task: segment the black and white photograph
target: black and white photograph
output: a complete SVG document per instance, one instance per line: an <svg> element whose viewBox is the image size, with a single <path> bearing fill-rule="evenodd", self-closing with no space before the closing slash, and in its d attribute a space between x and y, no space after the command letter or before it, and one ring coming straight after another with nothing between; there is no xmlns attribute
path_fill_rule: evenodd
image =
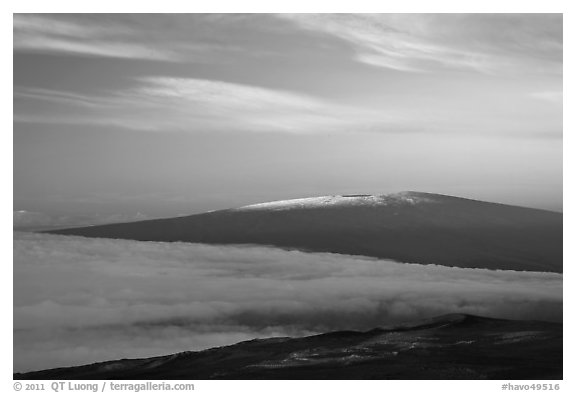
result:
<svg viewBox="0 0 576 393"><path fill-rule="evenodd" d="M359 380L484 380L515 381L541 381L543 390L558 390L563 374L563 13L128 13L13 13L13 325L13 379L54 381Z"/></svg>

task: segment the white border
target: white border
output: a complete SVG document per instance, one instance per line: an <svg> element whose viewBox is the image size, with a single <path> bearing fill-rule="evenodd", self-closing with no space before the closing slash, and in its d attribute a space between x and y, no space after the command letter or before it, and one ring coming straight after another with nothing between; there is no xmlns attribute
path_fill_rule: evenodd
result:
<svg viewBox="0 0 576 393"><path fill-rule="evenodd" d="M1 136L2 184L6 186L1 194L4 207L1 211L3 223L1 237L3 259L1 304L4 317L0 327L2 335L2 372L1 391L8 392L13 391L12 366L12 216L8 208L12 194L13 141L11 131L13 114L11 88L13 75L12 46L12 12L82 12L86 13L101 12L165 12L246 12L251 13L274 12L461 12L501 12L564 13L564 63L564 104L564 108L575 108L569 103L574 82L574 49L575 25L574 8L569 0L519 1L487 0L474 2L438 0L407 0L388 2L373 0L324 1L296 0L280 2L257 0L235 0L185 1L165 0L152 2L108 0L85 2L67 0L33 1L12 1L3 2L1 18L3 53L10 53L10 58L4 57L2 63L2 118L5 126ZM501 391L501 384L509 381L256 381L195 381L197 391L234 391L243 390L268 393L272 390L281 392L329 390L335 392L365 391L416 392L421 391L464 392L492 392ZM574 340L575 332L573 276L576 270L573 265L574 251L570 244L574 242L572 202L574 198L574 185L571 177L574 160L570 155L575 153L573 132L574 118L570 110L564 113L564 177L565 251L564 318L565 326L564 347L564 381L560 381L562 391L576 391L573 374ZM517 382L531 384L539 381ZM558 381L540 381L553 384Z"/></svg>

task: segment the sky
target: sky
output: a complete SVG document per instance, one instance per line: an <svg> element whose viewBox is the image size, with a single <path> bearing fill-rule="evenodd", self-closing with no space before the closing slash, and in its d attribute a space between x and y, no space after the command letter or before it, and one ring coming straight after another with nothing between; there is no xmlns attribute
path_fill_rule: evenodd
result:
<svg viewBox="0 0 576 393"><path fill-rule="evenodd" d="M381 194L408 190L432 192L552 210L562 211L562 14L156 14L14 14L14 56L14 226L19 227L68 226L182 215L281 199L354 193Z"/></svg>
<svg viewBox="0 0 576 393"><path fill-rule="evenodd" d="M249 246L218 246L201 244L146 242L15 232L14 237L14 317L14 372L20 372L65 366L73 366L114 359L149 357L232 344L245 340L277 336L301 336L338 330L365 330L452 313L464 313L499 318L562 322L562 274L552 273L459 268L433 265L408 264L356 256L291 251L274 248Z"/></svg>

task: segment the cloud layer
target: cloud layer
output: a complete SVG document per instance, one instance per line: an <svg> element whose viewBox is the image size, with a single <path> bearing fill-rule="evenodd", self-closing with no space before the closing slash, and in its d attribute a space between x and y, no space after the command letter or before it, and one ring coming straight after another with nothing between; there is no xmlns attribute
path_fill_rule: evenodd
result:
<svg viewBox="0 0 576 393"><path fill-rule="evenodd" d="M562 276L557 274L482 270L401 264L396 262L330 254L313 254L262 247L239 247L190 244L146 243L105 239L92 239L16 232L14 239L14 363L15 371L21 371L78 364L117 358L151 356L186 350L196 350L252 338L280 335L301 335L341 329L370 329L378 326L454 312L462 312L495 317L560 321L562 317Z"/></svg>

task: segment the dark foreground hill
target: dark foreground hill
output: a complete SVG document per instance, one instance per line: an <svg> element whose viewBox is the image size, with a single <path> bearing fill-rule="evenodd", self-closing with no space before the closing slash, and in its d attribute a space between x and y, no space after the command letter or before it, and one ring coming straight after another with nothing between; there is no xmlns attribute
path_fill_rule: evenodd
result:
<svg viewBox="0 0 576 393"><path fill-rule="evenodd" d="M376 329L365 332L342 331L301 338L274 338L242 342L234 345L195 352L185 352L146 359L126 359L77 367L63 368L13 375L15 379L265 379L562 379L562 324L542 322L500 320L461 314L444 316L412 325Z"/></svg>
<svg viewBox="0 0 576 393"><path fill-rule="evenodd" d="M562 214L546 211L426 193L407 192L383 196L357 195L320 197L273 202L182 217L50 231L59 234L152 241L175 241L220 244L259 244L321 252L328 252L395 259L402 262L496 269L562 272Z"/></svg>

